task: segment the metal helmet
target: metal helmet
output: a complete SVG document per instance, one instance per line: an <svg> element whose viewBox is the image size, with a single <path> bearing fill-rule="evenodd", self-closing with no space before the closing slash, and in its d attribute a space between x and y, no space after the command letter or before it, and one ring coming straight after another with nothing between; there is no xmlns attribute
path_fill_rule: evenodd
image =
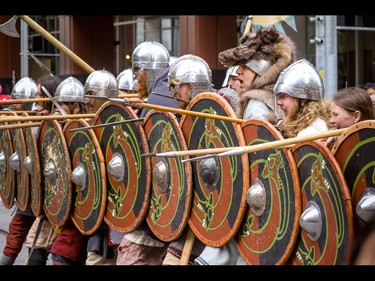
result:
<svg viewBox="0 0 375 281"><path fill-rule="evenodd" d="M228 86L228 82L230 77L238 77L238 74L236 72L239 67L238 65L230 67L227 70L226 75L223 82L222 87L226 87Z"/></svg>
<svg viewBox="0 0 375 281"><path fill-rule="evenodd" d="M115 76L111 73L103 69L104 70L98 70L91 73L87 78L85 82L84 89L85 96L89 91L93 91L95 96L103 96L111 98L117 98L118 96L118 83Z"/></svg>
<svg viewBox="0 0 375 281"><path fill-rule="evenodd" d="M35 98L37 93L37 85L35 81L31 78L27 77L24 77L19 80L14 86L11 93L12 99L22 99Z"/></svg>
<svg viewBox="0 0 375 281"><path fill-rule="evenodd" d="M68 77L59 84L56 90L55 96L54 96L57 102L76 102L83 103L85 102L84 95L84 87L82 83L77 79L74 77Z"/></svg>
<svg viewBox="0 0 375 281"><path fill-rule="evenodd" d="M168 88L171 88L171 86L178 86L172 91L176 92L179 85L185 83L189 83L191 86L192 98L196 95L201 92L212 91L212 73L210 68L206 61L199 57L191 54L187 54L180 57L171 65L168 75Z"/></svg>
<svg viewBox="0 0 375 281"><path fill-rule="evenodd" d="M160 43L152 41L146 41L139 44L134 50L132 54L132 68L133 70L138 67L142 69L164 69L169 66L170 56L169 52L164 45Z"/></svg>
<svg viewBox="0 0 375 281"><path fill-rule="evenodd" d="M290 96L301 99L305 99L318 101L324 98L324 86L323 81L318 72L316 68L310 62L305 59L300 60L295 62L283 70L277 80L273 90L275 95L282 93L288 94Z"/></svg>
<svg viewBox="0 0 375 281"><path fill-rule="evenodd" d="M134 79L132 68L128 68L119 73L117 77L118 85L119 89L124 90L132 91L136 91L137 89L138 80L136 79Z"/></svg>

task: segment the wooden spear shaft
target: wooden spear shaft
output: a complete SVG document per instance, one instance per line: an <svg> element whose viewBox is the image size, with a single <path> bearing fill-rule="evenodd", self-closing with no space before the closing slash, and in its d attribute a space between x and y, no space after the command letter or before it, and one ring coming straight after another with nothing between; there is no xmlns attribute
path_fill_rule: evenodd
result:
<svg viewBox="0 0 375 281"><path fill-rule="evenodd" d="M83 69L89 73L96 71L68 48L59 41L47 31L43 28L37 23L29 17L25 15L21 15L23 16L20 16L29 26L39 33L47 40L56 47L63 52L69 57Z"/></svg>
<svg viewBox="0 0 375 281"><path fill-rule="evenodd" d="M21 104L26 103L43 102L49 102L52 100L49 98L32 98L28 99L20 99L4 100L0 100L0 105L9 104Z"/></svg>
<svg viewBox="0 0 375 281"><path fill-rule="evenodd" d="M97 114L73 114L71 115L57 115L37 116L26 116L28 117L22 116L18 116L10 117L8 116L4 117L0 116L0 122L16 122L33 121L54 120L76 119L78 119L94 118Z"/></svg>
<svg viewBox="0 0 375 281"><path fill-rule="evenodd" d="M23 128L30 127L36 127L40 126L41 122L27 122L25 123L10 124L4 125L0 125L0 130L13 129Z"/></svg>
<svg viewBox="0 0 375 281"><path fill-rule="evenodd" d="M339 136L347 129L343 129L332 130L325 132L301 137L297 137L279 140L258 144L246 146L230 147L215 148L201 149L171 152L159 153L156 154L157 157L181 157L186 156L197 155L216 154L231 151L229 150L240 149L242 153L250 153L263 150L280 148L281 147L295 144L314 140L321 139L325 139L332 136Z"/></svg>

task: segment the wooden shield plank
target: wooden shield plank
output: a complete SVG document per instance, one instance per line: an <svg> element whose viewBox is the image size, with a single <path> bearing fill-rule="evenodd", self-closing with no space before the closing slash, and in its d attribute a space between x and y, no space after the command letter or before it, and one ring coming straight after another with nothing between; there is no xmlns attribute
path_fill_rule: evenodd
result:
<svg viewBox="0 0 375 281"><path fill-rule="evenodd" d="M251 195L248 199L249 203L241 226L235 238L239 252L248 264L253 265L275 265L284 264L290 256L295 246L300 229L299 224L299 220L301 213L301 196L299 180L297 169L293 156L289 149L283 148L273 149L263 150L248 154L250 166L250 186L248 194ZM255 119L251 119L246 121L241 125L247 146L270 142L283 139L282 135L273 125L266 121Z"/></svg>
<svg viewBox="0 0 375 281"><path fill-rule="evenodd" d="M82 119L69 120L65 125L63 131L67 143L72 166L73 196L73 200L71 216L74 223L83 235L89 235L95 232L99 227L104 217L107 191L106 182L105 160L98 141L93 130L77 130L70 132L70 130L89 126L88 122Z"/></svg>
<svg viewBox="0 0 375 281"><path fill-rule="evenodd" d="M214 157L192 162L193 180L193 197L191 214L188 222L193 232L204 244L215 247L223 246L236 235L246 209L246 192L249 186L249 166L247 155L239 155L241 156ZM183 133L189 149L198 149L232 147L245 145L245 141L240 124L222 120L197 117L189 115L183 115L180 122ZM235 118L233 110L223 97L215 93L201 93L192 99L188 106L187 110ZM207 174L213 174L212 181L208 181L203 178L200 170ZM207 166L209 171L205 171Z"/></svg>
<svg viewBox="0 0 375 281"><path fill-rule="evenodd" d="M0 130L0 192L1 200L5 208L10 209L14 205L16 189L16 172L10 166L9 160L11 156L14 152L13 144L11 135L10 130L6 129L2 129L4 130ZM1 125L7 125L7 122L0 122Z"/></svg>
<svg viewBox="0 0 375 281"><path fill-rule="evenodd" d="M24 163L26 169L30 176L30 207L33 213L36 217L42 214L43 208L43 203L42 184L40 162L39 153L37 143L37 138L39 130L39 127L24 127L23 130L24 135L28 154ZM29 115L24 111L23 116L28 117Z"/></svg>
<svg viewBox="0 0 375 281"><path fill-rule="evenodd" d="M112 126L96 127L94 131L98 139L106 162L107 172L107 198L106 209L104 219L109 226L115 230L121 232L129 232L135 230L141 223L145 217L149 206L151 181L150 162L150 158L140 156L149 152L147 138L141 123L137 120L132 122L120 123ZM110 102L106 102L100 108L93 120L93 125L97 125L126 120L131 120L138 117L131 108L123 105Z"/></svg>
<svg viewBox="0 0 375 281"><path fill-rule="evenodd" d="M17 169L15 170L16 174L16 185L15 196L18 206L21 211L25 211L29 205L30 199L30 175L24 166L24 162L27 156L28 156L26 142L24 134L22 128L12 128L10 130L12 137L14 152L14 154L10 157L17 156L12 159L17 159ZM19 124L22 122L11 122L8 124Z"/></svg>
<svg viewBox="0 0 375 281"><path fill-rule="evenodd" d="M353 217L350 194L347 185L340 167L334 157L325 145L319 141L311 141L297 144L291 149L296 162L301 186L302 214L300 220L301 230L294 250L290 258L289 263L297 265L345 265L349 263L350 255L350 250L353 240Z"/></svg>
<svg viewBox="0 0 375 281"><path fill-rule="evenodd" d="M146 219L149 226L152 231L160 240L168 242L176 239L181 236L190 215L192 196L192 172L190 162L182 163L180 158L163 158L153 157L151 160L151 168L154 174L152 178L151 195L150 205ZM145 117L143 126L148 140L150 153L160 153L170 151L178 151L187 150L187 145L177 118L172 113L166 112L159 112L151 110Z"/></svg>
<svg viewBox="0 0 375 281"><path fill-rule="evenodd" d="M38 141L38 148L41 166L42 175L43 197L43 207L46 217L54 227L62 227L67 219L70 215L72 200L71 162L70 159L67 145L61 126L57 120L44 120L40 126Z"/></svg>
<svg viewBox="0 0 375 281"><path fill-rule="evenodd" d="M356 209L362 193L367 187L374 188L375 186L375 154L374 150L375 144L375 120L366 120L353 125L346 130L344 132L339 138L332 149L332 152L342 171L351 195L355 228L355 232L358 233L362 230L366 224L357 214Z"/></svg>

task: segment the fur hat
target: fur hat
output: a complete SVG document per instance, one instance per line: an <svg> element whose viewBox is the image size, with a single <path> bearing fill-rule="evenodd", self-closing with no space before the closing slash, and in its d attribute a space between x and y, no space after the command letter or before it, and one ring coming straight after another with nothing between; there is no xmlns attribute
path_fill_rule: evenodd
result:
<svg viewBox="0 0 375 281"><path fill-rule="evenodd" d="M226 67L230 67L234 65L245 64L255 71L258 75L253 82L252 88L258 89L270 84L275 83L282 70L291 64L296 61L296 48L294 42L287 36L279 32L273 28L263 28L255 33L249 32L244 34L240 39L240 45L236 47L221 52L218 57L219 61ZM263 68L260 73L251 67L254 65Z"/></svg>

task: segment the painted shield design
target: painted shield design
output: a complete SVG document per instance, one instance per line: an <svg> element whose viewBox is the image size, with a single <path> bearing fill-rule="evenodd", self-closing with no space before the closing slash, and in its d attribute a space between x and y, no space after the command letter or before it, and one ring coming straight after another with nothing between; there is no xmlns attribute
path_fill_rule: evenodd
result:
<svg viewBox="0 0 375 281"><path fill-rule="evenodd" d="M247 155L238 156L213 157L192 161L193 183L193 191L192 208L188 223L194 233L204 244L215 247L223 246L235 235L239 228L246 209L246 192L249 187L249 165ZM244 146L245 142L241 127L238 123L215 119L196 117L189 115L183 115L180 122L183 133L189 149L199 149ZM192 99L188 106L187 110L216 115L236 118L233 110L224 98L214 93L201 93Z"/></svg>
<svg viewBox="0 0 375 281"><path fill-rule="evenodd" d="M12 128L10 130L12 138L14 151L10 158L10 163L11 167L15 170L16 174L16 187L15 196L18 206L21 211L25 211L29 204L30 200L30 176L28 172L23 164L27 156L27 148L25 139L24 134L22 128ZM22 122L11 122L8 124L19 124Z"/></svg>
<svg viewBox="0 0 375 281"><path fill-rule="evenodd" d="M190 162L182 163L180 158L174 158L154 157L150 159L153 173L152 180L150 205L146 219L149 226L154 234L163 241L169 242L181 236L190 215L192 195L192 172ZM157 153L187 150L187 145L177 118L172 113L166 112L159 112L152 110L145 117L143 126L148 140L150 152Z"/></svg>
<svg viewBox="0 0 375 281"><path fill-rule="evenodd" d="M82 234L89 235L95 232L99 227L104 217L107 190L106 185L106 179L105 160L98 141L94 132L92 129L86 130L77 130L70 132L70 130L89 126L88 122L82 119L70 120L65 124L63 131L67 143L72 166L73 198L71 217L74 223Z"/></svg>
<svg viewBox="0 0 375 281"><path fill-rule="evenodd" d="M24 127L23 130L24 135L28 154L23 163L26 170L30 176L30 207L34 215L38 216L42 214L43 206L43 194L41 174L40 161L38 148L37 143L37 138L39 130L39 127ZM27 117L29 115L24 111L23 116Z"/></svg>
<svg viewBox="0 0 375 281"><path fill-rule="evenodd" d="M334 157L325 145L318 141L311 141L297 144L293 146L292 151L298 170L301 188L302 212L299 222L301 227L300 233L294 250L290 258L289 263L297 265L344 265L349 263L350 253L354 233L353 228L353 215L349 190L340 168Z"/></svg>
<svg viewBox="0 0 375 281"><path fill-rule="evenodd" d="M353 125L346 130L339 138L332 149L332 152L342 171L351 195L353 214L355 229L355 233L361 231L365 225L375 213L374 194L375 196L375 155L374 151L375 139L375 120L366 120Z"/></svg>
<svg viewBox="0 0 375 281"><path fill-rule="evenodd" d="M10 209L14 205L16 190L16 182L17 178L16 176L16 172L10 165L10 157L13 155L14 151L12 138L10 130L6 130L2 129L4 130L0 130L0 192L1 200L5 208ZM0 122L1 125L5 125L9 123L6 122Z"/></svg>
<svg viewBox="0 0 375 281"><path fill-rule="evenodd" d="M135 230L141 223L145 217L149 206L151 181L150 164L150 158L140 156L149 152L147 140L142 124L138 121L130 121L138 117L131 108L123 105L110 102L106 102L100 108L93 120L93 125L97 125L128 120L131 122L118 123L115 125L93 128L95 132L105 159L107 179L107 197L106 208L104 219L109 226L115 230L121 232L129 232Z"/></svg>
<svg viewBox="0 0 375 281"><path fill-rule="evenodd" d="M255 265L275 265L284 264L290 256L295 246L300 229L299 224L299 220L301 213L301 196L298 173L294 159L290 150L285 148L263 150L248 154L250 165L250 187L247 193L247 200L248 206L241 226L235 238L239 252L248 264ZM246 121L241 125L247 146L270 142L283 139L279 131L271 123L261 120L254 119Z"/></svg>
<svg viewBox="0 0 375 281"><path fill-rule="evenodd" d="M40 126L38 142L38 148L41 166L43 193L43 207L46 217L54 227L62 227L67 219L70 215L72 200L71 162L69 156L67 144L60 123L56 120L44 120Z"/></svg>

